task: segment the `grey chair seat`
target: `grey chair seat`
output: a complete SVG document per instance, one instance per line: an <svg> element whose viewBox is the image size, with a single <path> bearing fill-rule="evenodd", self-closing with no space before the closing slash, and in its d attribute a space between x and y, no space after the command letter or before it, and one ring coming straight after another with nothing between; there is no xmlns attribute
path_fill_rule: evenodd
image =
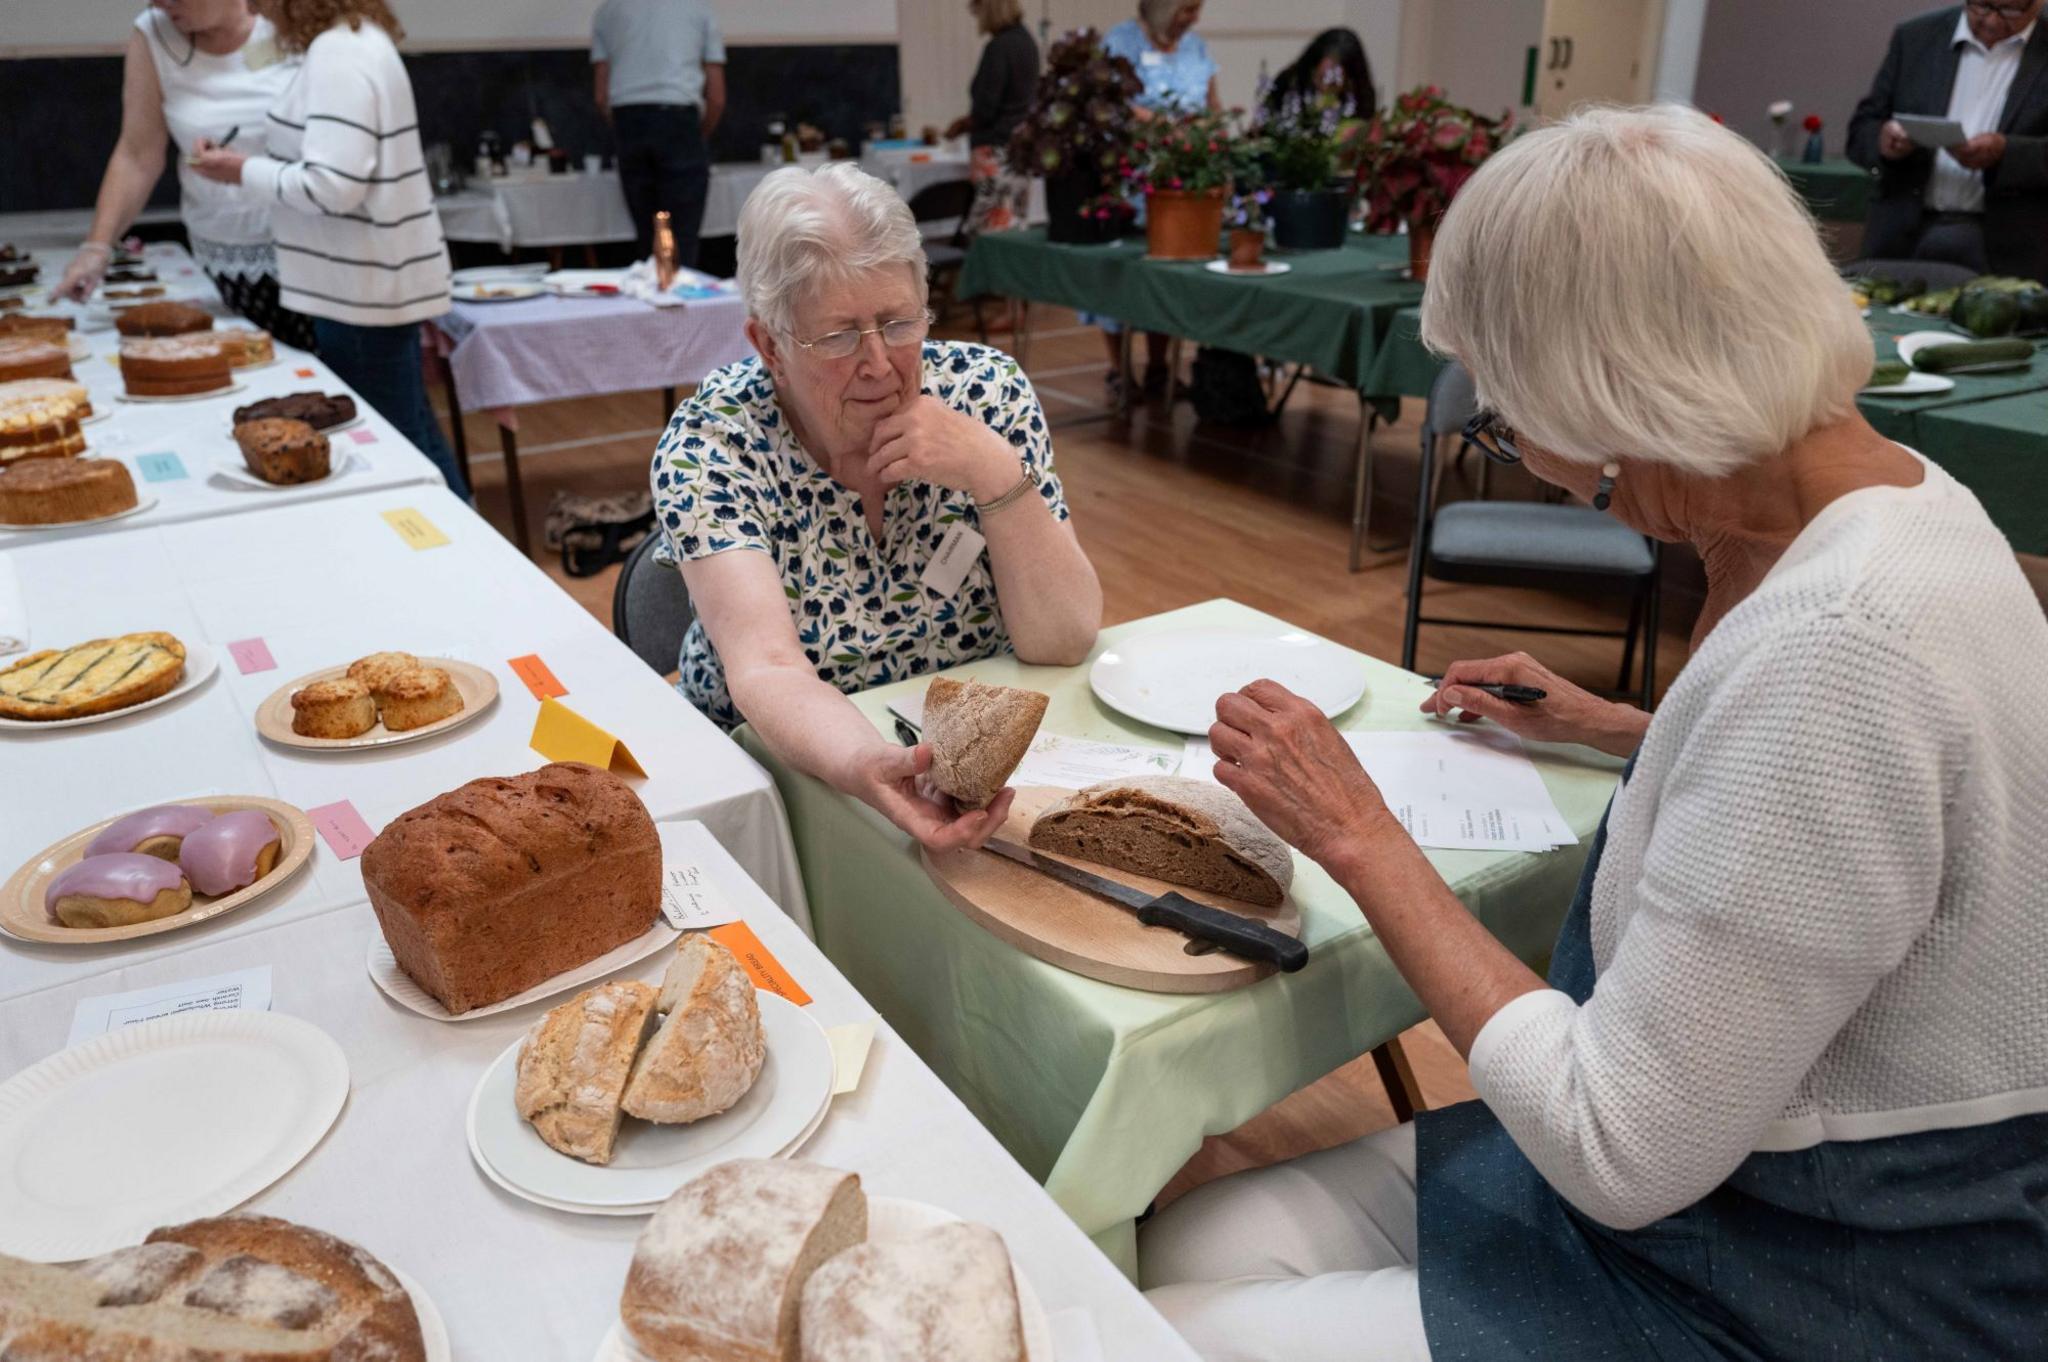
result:
<svg viewBox="0 0 2048 1362"><path fill-rule="evenodd" d="M958 246L942 242L926 242L925 251L929 267L934 270L950 268L960 265L966 259L966 250Z"/></svg>
<svg viewBox="0 0 2048 1362"><path fill-rule="evenodd" d="M1447 504L1436 511L1428 547L1432 575L1451 576L1458 568L1562 573L1632 579L1648 576L1655 568L1655 560L1643 536L1591 508L1527 502L1474 502Z"/></svg>

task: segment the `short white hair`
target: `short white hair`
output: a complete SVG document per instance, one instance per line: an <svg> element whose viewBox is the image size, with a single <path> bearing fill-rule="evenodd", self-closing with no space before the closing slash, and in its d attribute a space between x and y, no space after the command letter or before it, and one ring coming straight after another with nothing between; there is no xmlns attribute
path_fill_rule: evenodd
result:
<svg viewBox="0 0 2048 1362"><path fill-rule="evenodd" d="M787 335L798 308L822 284L847 281L896 266L910 271L921 307L928 301L927 263L922 236L908 206L890 185L846 160L814 168L785 167L768 174L747 197L739 216L737 232L737 280L750 316Z"/></svg>
<svg viewBox="0 0 2048 1362"><path fill-rule="evenodd" d="M1846 417L1873 367L1874 347L1843 282L1825 255L1813 220L1781 172L1748 142L1694 110L1669 105L1643 108L1589 108L1512 141L1482 166L1456 197L1435 238L1422 314L1422 340L1468 366L1481 403L1533 444L1566 459L1595 464L1626 458L1669 464L1714 477L1778 453L1816 427Z"/></svg>

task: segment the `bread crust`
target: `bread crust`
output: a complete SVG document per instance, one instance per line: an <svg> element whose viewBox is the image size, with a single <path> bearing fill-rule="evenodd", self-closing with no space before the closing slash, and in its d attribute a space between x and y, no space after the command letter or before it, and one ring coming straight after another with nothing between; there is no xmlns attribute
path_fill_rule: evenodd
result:
<svg viewBox="0 0 2048 1362"><path fill-rule="evenodd" d="M546 1013L529 1033L516 1060L515 1103L522 1118L533 1124L541 1139L557 1151L601 1166L611 1162L621 1121L621 1099L659 993L649 984L627 979L586 990Z"/></svg>
<svg viewBox="0 0 2048 1362"><path fill-rule="evenodd" d="M982 809L999 793L1026 754L1048 707L1049 697L1041 692L942 677L934 678L926 691L922 734L932 753L930 777L933 784L963 808Z"/></svg>
<svg viewBox="0 0 2048 1362"><path fill-rule="evenodd" d="M293 712L292 731L301 736L325 739L348 739L367 733L377 723L377 710L367 688L359 681L345 676L310 684L293 693L290 702Z"/></svg>
<svg viewBox="0 0 2048 1362"><path fill-rule="evenodd" d="M635 1117L664 1124L690 1123L726 1111L739 1102L754 1085L766 1059L766 1049L754 983L725 946L699 933L684 936L666 972L659 1003L668 1016L634 1062L623 1100L624 1111Z"/></svg>
<svg viewBox="0 0 2048 1362"><path fill-rule="evenodd" d="M1046 810L1034 821L1028 838L1031 846L1268 907L1280 905L1292 880L1292 851L1259 821L1236 795L1220 786L1176 776L1156 776L1101 783L1081 791Z"/></svg>
<svg viewBox="0 0 2048 1362"><path fill-rule="evenodd" d="M373 692L385 727L392 732L409 731L453 716L463 709L464 703L449 674L441 668L418 666L394 672Z"/></svg>

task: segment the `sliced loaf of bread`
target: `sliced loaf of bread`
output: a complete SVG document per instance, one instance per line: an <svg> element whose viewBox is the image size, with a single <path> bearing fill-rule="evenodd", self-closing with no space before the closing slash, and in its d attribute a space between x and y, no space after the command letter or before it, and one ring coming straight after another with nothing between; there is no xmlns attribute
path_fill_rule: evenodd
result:
<svg viewBox="0 0 2048 1362"><path fill-rule="evenodd" d="M1281 903L1292 879L1292 853L1288 846L1260 822L1237 796L1221 786L1177 776L1154 776L1097 784L1050 807L1034 822L1028 839L1033 847L1211 892L1244 902L1273 907Z"/></svg>

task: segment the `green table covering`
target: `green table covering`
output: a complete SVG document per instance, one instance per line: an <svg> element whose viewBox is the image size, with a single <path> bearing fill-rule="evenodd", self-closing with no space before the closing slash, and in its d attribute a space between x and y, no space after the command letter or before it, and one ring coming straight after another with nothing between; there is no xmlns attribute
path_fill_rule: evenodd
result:
<svg viewBox="0 0 2048 1362"><path fill-rule="evenodd" d="M1142 237L1093 246L1047 243L1043 229L984 233L974 240L958 281L959 297L992 294L1062 305L1110 316L1137 327L1293 363L1304 363L1352 388L1360 386L1387 325L1397 310L1420 300L1422 285L1405 279L1407 244L1405 237L1353 235L1343 249L1308 252L1274 252L1270 258L1289 267L1285 274L1258 276L1213 273L1201 262L1148 261Z"/></svg>
<svg viewBox="0 0 2048 1362"><path fill-rule="evenodd" d="M1300 859L1294 888L1313 960L1304 970L1221 995L1163 995L1104 984L1036 960L991 936L949 904L926 876L912 841L863 805L790 770L744 728L739 739L773 774L788 811L822 949L977 1116L1126 1272L1135 1271L1134 1220L1209 1134L1224 1132L1421 1020L1425 1014L1348 897L1317 867ZM1430 857L1464 902L1517 954L1535 964L1547 956L1583 862L1584 844L1544 854L1431 851ZM1127 720L1095 701L1083 668L1037 668L1002 656L945 673L1043 690L1052 697L1043 732L1180 749L1180 737ZM1620 763L1582 748L1532 745L1530 750L1560 811L1580 838L1589 840L1613 788ZM1359 654L1368 678L1366 697L1339 721L1348 730L1425 729L1420 678ZM1220 599L1103 631L1096 654L1136 635L1188 627L1285 627L1277 619ZM887 734L886 701L925 688L922 678L856 695L853 702Z"/></svg>
<svg viewBox="0 0 2048 1362"><path fill-rule="evenodd" d="M2025 393L1926 412L1919 416L1917 449L1973 490L1993 520L2021 553L2048 554L2048 387Z"/></svg>
<svg viewBox="0 0 2048 1362"><path fill-rule="evenodd" d="M1870 171L1844 158L1836 157L1813 165L1793 159L1780 159L1776 161L1816 218L1823 221L1861 223L1866 219L1869 202L1875 191L1876 180Z"/></svg>

